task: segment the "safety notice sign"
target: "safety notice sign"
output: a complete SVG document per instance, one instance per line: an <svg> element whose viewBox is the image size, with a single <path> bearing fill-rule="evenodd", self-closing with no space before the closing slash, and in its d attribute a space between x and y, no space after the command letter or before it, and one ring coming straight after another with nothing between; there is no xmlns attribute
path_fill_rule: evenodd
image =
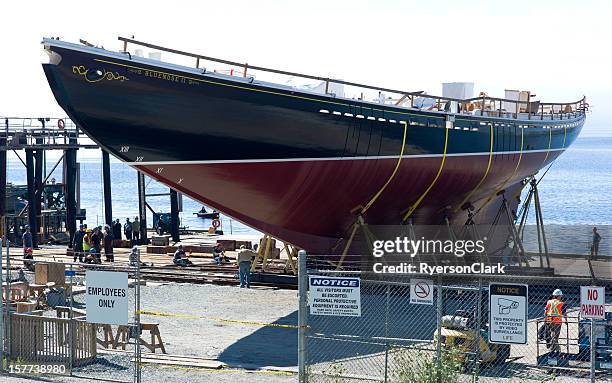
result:
<svg viewBox="0 0 612 383"><path fill-rule="evenodd" d="M318 276L314 275L309 277L310 297L310 315L344 316L361 317L360 285L360 278L348 277L336 277Z"/></svg>
<svg viewBox="0 0 612 383"><path fill-rule="evenodd" d="M489 287L489 340L491 343L512 344L527 344L528 304L528 286L523 284L495 284L491 283Z"/></svg>
<svg viewBox="0 0 612 383"><path fill-rule="evenodd" d="M94 323L124 325L128 325L128 274L119 272L94 271L86 270L86 314L87 322Z"/></svg>
<svg viewBox="0 0 612 383"><path fill-rule="evenodd" d="M580 315L581 318L586 319L605 319L605 287L581 286Z"/></svg>
<svg viewBox="0 0 612 383"><path fill-rule="evenodd" d="M433 281L424 279L410 279L410 303L415 304L433 305L433 293L434 295Z"/></svg>

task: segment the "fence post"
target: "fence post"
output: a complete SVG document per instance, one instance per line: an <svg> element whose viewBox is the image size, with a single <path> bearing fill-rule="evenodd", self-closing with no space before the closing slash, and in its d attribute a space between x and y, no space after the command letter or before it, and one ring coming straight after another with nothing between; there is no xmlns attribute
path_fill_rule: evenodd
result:
<svg viewBox="0 0 612 383"><path fill-rule="evenodd" d="M306 341L307 309L308 279L306 263L307 254L305 250L300 250L298 253L299 266L298 264L298 293L299 297L298 320L298 379L300 383L306 383L308 379L306 369Z"/></svg>
<svg viewBox="0 0 612 383"><path fill-rule="evenodd" d="M6 256L7 260L6 265L6 294L5 299L6 303L5 308L6 317L4 318L6 327L5 330L6 341L5 339L6 347L6 351L4 356L6 359L6 366L8 371L11 372L11 359L10 359L12 351L11 349L12 345L12 341L11 336L12 336L11 325L10 299L11 283L11 277L10 250L10 241L7 241L6 252ZM2 271L0 268L0 273Z"/></svg>
<svg viewBox="0 0 612 383"><path fill-rule="evenodd" d="M74 289L73 276L73 265L71 262L70 267L70 301L69 320L68 324L69 332L69 346L70 350L69 361L69 375L72 376L73 372L72 373L74 362L73 356L75 351L74 348L74 334L75 328L73 318L73 308L74 304L73 293Z"/></svg>
<svg viewBox="0 0 612 383"><path fill-rule="evenodd" d="M477 300L477 317L475 329L476 336L475 347L475 369L474 373L475 377L474 381L477 382L479 381L480 367L480 363L481 359L480 354L480 342L482 323L482 296L483 282L482 277L479 277L478 289Z"/></svg>
<svg viewBox="0 0 612 383"><path fill-rule="evenodd" d="M594 326L595 322L594 319L591 319L590 334L590 382L595 383L595 373L596 353L596 343L594 338L595 336Z"/></svg>
<svg viewBox="0 0 612 383"><path fill-rule="evenodd" d="M135 275L135 292L134 303L135 307L134 318L136 332L135 330L134 363L134 383L141 383L141 361L140 338L141 333L140 314L140 251L136 251L137 257Z"/></svg>
<svg viewBox="0 0 612 383"><path fill-rule="evenodd" d="M5 342L4 333L4 305L3 300L0 299L0 371L4 371L4 346ZM0 240L2 242L0 248L0 287L3 283L2 265L3 261L4 248L5 244L8 248L5 231L3 231L3 236ZM6 227L6 220L3 216L3 227ZM4 292L0 290L0 295L4 294Z"/></svg>
<svg viewBox="0 0 612 383"><path fill-rule="evenodd" d="M443 311L442 300L443 295L442 292L442 280L441 275L438 275L437 301L436 311L437 322L437 331L436 354L436 360L437 366L436 370L437 378L437 382L441 383L441 367L442 369L441 360L441 346L442 348L441 339L441 333L442 309Z"/></svg>
<svg viewBox="0 0 612 383"><path fill-rule="evenodd" d="M384 378L384 382L387 383L388 381L388 367L389 345L389 333L388 329L389 321L390 294L390 287L387 283L386 287L385 322L385 355Z"/></svg>

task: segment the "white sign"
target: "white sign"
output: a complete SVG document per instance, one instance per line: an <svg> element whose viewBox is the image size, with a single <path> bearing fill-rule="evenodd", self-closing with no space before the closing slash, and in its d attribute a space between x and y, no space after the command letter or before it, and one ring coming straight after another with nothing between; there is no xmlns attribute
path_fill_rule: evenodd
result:
<svg viewBox="0 0 612 383"><path fill-rule="evenodd" d="M344 277L336 277L318 276L314 275L309 277L310 295L310 315L344 316L361 317L360 287L360 278Z"/></svg>
<svg viewBox="0 0 612 383"><path fill-rule="evenodd" d="M584 319L605 319L605 288L603 287L581 286L580 313L580 317Z"/></svg>
<svg viewBox="0 0 612 383"><path fill-rule="evenodd" d="M528 286L521 284L495 284L491 283L489 287L489 340L491 343L512 344L527 344L528 304Z"/></svg>
<svg viewBox="0 0 612 383"><path fill-rule="evenodd" d="M433 281L424 279L410 279L410 303L415 304L433 305L433 296L434 292L433 285Z"/></svg>
<svg viewBox="0 0 612 383"><path fill-rule="evenodd" d="M94 323L124 325L128 325L128 274L117 272L94 271L86 270L86 312L87 322Z"/></svg>

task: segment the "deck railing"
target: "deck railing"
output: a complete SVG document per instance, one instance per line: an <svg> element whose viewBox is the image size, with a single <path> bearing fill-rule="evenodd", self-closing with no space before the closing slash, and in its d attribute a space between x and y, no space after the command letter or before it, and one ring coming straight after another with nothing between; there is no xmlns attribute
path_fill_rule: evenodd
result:
<svg viewBox="0 0 612 383"><path fill-rule="evenodd" d="M577 101L562 103L544 103L530 100L525 101L490 97L484 94L474 98L466 99L460 99L440 96L428 95L421 91L405 91L381 87L318 76L264 67L187 52L123 37L117 37L123 44L123 52L128 53L128 43L156 50L193 58L195 59L195 68L207 70L201 67L202 61L210 61L240 68L240 70L230 69L228 74L245 78L249 77L252 71L261 71L269 73L325 82L325 94L329 95L330 84L338 84L385 93L396 94L397 98L388 100L397 106L438 111L444 111L485 116L520 119L542 119L560 120L577 117L584 114L588 108L585 97ZM426 108L418 107L418 101L429 100ZM506 105L514 105L506 110Z"/></svg>
<svg viewBox="0 0 612 383"><path fill-rule="evenodd" d="M46 145L50 147L73 146L78 144L80 138L85 138L86 136L70 118L34 118L12 117L0 117L0 149L4 150L21 149L25 147ZM93 144L85 144L81 147L96 148L97 146Z"/></svg>

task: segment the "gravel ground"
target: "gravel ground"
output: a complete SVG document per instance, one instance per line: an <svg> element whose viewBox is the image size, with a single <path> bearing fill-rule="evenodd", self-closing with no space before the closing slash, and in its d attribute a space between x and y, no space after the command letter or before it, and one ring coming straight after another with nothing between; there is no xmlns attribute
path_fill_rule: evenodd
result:
<svg viewBox="0 0 612 383"><path fill-rule="evenodd" d="M161 383L189 383L193 382L230 383L246 382L251 383L293 383L297 382L297 375L291 374L277 374L266 372L255 372L230 369L219 372L215 372L195 371L191 370L187 371L165 368L147 368L143 368L142 382ZM0 374L0 381L3 383L29 383L42 382L65 383L95 383L101 381L76 377L24 377Z"/></svg>
<svg viewBox="0 0 612 383"><path fill-rule="evenodd" d="M231 286L153 283L141 287L141 310L177 316L142 315L141 321L147 323L157 323L168 355L190 356L223 362L228 366L219 370L150 364L143 366L142 381L158 383L193 382L271 382L275 383L296 382L297 375L297 329L278 326L261 326L268 323L287 325L297 325L297 291L266 288L242 289ZM99 355L97 363L75 369L73 374L81 376L78 382L89 382L92 377L130 381L133 375L131 354L119 355ZM0 382L32 382L36 381L73 382L78 380L67 377L36 377L0 376ZM75 307L85 302L85 295L75 296ZM133 289L130 289L130 308L133 303ZM148 340L148 332L142 338Z"/></svg>
<svg viewBox="0 0 612 383"><path fill-rule="evenodd" d="M268 366L289 367L297 366L297 330L292 328L261 326L254 323L267 323L297 325L297 309L298 301L296 291L271 289L242 289L235 287L208 285L170 284L156 287L142 287L141 310L146 311L194 316L201 316L215 319L201 319L144 315L141 321L158 323L168 354L190 355L215 359L233 366L241 365L251 368L259 368ZM244 322L250 323L241 323L218 320L215 318Z"/></svg>

